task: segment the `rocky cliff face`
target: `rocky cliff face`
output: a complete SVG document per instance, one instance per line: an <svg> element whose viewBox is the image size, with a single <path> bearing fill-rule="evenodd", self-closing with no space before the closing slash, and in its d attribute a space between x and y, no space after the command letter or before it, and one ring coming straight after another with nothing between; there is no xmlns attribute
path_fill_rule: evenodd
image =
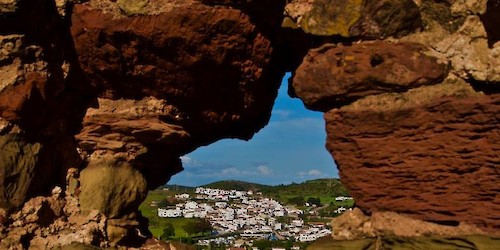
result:
<svg viewBox="0 0 500 250"><path fill-rule="evenodd" d="M419 219L447 225L457 225L463 222L478 226L491 232L499 232L500 204L498 197L498 185L500 157L498 153L499 96L498 43L488 43L492 36L484 29L493 23L488 17L497 4L485 1L452 1L448 3L428 1L418 2L424 26L422 30L397 39L391 38L384 41L365 41L345 46L329 45L310 51L296 72L293 81L295 92L309 108L325 111L326 129L328 133L327 147L335 159L343 184L348 187L358 206L367 213L393 211Z"/></svg>
<svg viewBox="0 0 500 250"><path fill-rule="evenodd" d="M4 6L8 11L2 12L2 50L2 81L0 95L2 166L1 185L2 225L2 247L10 248L32 246L51 248L76 241L100 246L141 243L141 235L147 235L147 223L136 210L149 190L165 183L174 174L182 170L179 157L197 148L222 138L248 139L267 123L280 80L284 73L277 61L268 33L275 27L260 28L246 12L232 7L235 3L218 4L193 1L88 1L84 3L39 1L15 1ZM49 195L58 188L63 188L58 197L47 200L38 196L34 202L27 200L38 195ZM237 4L241 8L266 17L280 19L250 6ZM36 219L28 219L36 215L42 220L46 213L55 214L42 223ZM38 11L42 14L39 21L28 17Z"/></svg>
<svg viewBox="0 0 500 250"><path fill-rule="evenodd" d="M138 246L143 243L147 223L136 210L148 191L164 183L182 168L179 157L199 147L223 138L249 139L267 123L280 80L286 70L293 70L292 94L301 98L308 108L324 111L328 136L327 147L335 158L344 184L349 187L359 207L365 212L394 211L417 219L453 225L463 222L493 232L499 229L498 173L500 50L497 31L499 3L493 0L419 1L404 0L358 1L296 0L292 1L126 0L54 1L0 0L0 235L2 248L50 248L77 242L101 246L119 245Z"/></svg>

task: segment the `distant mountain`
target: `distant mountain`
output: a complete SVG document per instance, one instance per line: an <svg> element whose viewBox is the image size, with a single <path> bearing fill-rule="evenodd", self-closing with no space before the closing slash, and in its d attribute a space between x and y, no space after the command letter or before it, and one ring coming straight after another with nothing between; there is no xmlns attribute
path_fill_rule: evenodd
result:
<svg viewBox="0 0 500 250"><path fill-rule="evenodd" d="M312 196L316 197L323 196L328 196L332 197L337 196L348 196L348 191L342 184L339 179L327 178L329 179L323 179L309 180L302 183L294 183L287 185L279 185L261 189L264 194L271 196L285 196L290 195L307 197L308 196Z"/></svg>
<svg viewBox="0 0 500 250"><path fill-rule="evenodd" d="M228 180L226 181L219 181L204 185L202 187L208 188L219 189L229 190L248 191L257 191L262 190L267 188L271 188L271 186L241 181L233 180Z"/></svg>
<svg viewBox="0 0 500 250"><path fill-rule="evenodd" d="M170 185L166 184L168 185L163 185L162 188L167 188L167 189L175 192L176 191L183 192L187 192L194 191L194 189L196 188L192 187L177 185Z"/></svg>
<svg viewBox="0 0 500 250"><path fill-rule="evenodd" d="M284 198L292 196L313 197L325 197L348 196L349 194L347 189L342 184L339 179L328 178L326 179L320 179L310 180L300 183L294 183L286 185L282 184L282 185L273 186L247 182L243 181L231 180L218 181L204 185L201 187L228 190L251 191L259 191L267 196L279 198L280 197ZM194 192L195 187L191 187L176 185L164 185L163 187L175 192Z"/></svg>
<svg viewBox="0 0 500 250"><path fill-rule="evenodd" d="M340 180L331 178L326 179L320 179L310 180L300 183L294 183L286 185L282 184L283 185L272 186L235 180L219 181L204 185L203 187L229 190L250 191L259 191L269 196L290 196L290 195L307 197L312 196L318 197L319 196L349 196L347 189L341 184Z"/></svg>

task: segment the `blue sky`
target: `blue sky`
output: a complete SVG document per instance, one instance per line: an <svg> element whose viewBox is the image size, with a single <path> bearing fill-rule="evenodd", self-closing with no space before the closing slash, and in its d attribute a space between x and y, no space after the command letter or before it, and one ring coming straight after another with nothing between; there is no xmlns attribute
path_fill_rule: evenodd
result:
<svg viewBox="0 0 500 250"><path fill-rule="evenodd" d="M239 180L271 185L286 184L293 182L300 182L310 179L333 177L338 177L337 169L330 155L324 147L326 135L322 113L307 110L299 99L293 99L288 96L287 91L289 73L283 80L273 110L269 124L261 130L249 142L235 139L225 139L204 147L199 148L195 151L182 157L184 171L172 177L168 184L174 184L190 186L197 186L220 180Z"/></svg>

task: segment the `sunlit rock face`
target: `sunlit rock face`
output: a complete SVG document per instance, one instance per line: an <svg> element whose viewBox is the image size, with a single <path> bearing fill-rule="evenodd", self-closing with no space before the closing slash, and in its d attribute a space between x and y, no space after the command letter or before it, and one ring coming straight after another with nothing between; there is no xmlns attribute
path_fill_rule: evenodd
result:
<svg viewBox="0 0 500 250"><path fill-rule="evenodd" d="M293 88L308 108L316 110L325 111L344 105L366 96L387 92L403 92L409 89L442 81L447 74L447 65L435 58L425 54L426 48L420 44L410 43L393 43L377 41L378 42L365 42L348 46L327 45L311 51L304 59L303 64L296 70L293 82Z"/></svg>
<svg viewBox="0 0 500 250"><path fill-rule="evenodd" d="M226 137L248 139L267 123L282 73L274 70L270 67L273 49L270 41L251 20L249 16L240 10L222 6L208 6L196 1L149 3L142 5L132 5L125 1L116 3L91 1L85 4L76 5L73 11L71 32L80 65L91 85L97 91L99 98L93 107L89 108L83 121L83 129L76 137L84 154L88 157L89 165L100 165L104 169L111 168L115 165L130 165L143 176L148 188L152 189L168 181L172 175L182 170L179 157L198 147ZM83 177L88 168L82 171L82 196L93 195L93 179ZM135 210L148 189L142 189L130 203ZM107 211L107 204L93 205L88 198L89 205L84 207ZM108 164L108 157L122 163ZM112 217L120 215L124 211L116 211ZM112 176L114 171L104 171ZM126 184L119 189L127 189Z"/></svg>
<svg viewBox="0 0 500 250"><path fill-rule="evenodd" d="M8 1L1 4L0 71L0 142L1 154L0 197L2 229L2 248L29 247L52 248L75 241L104 247L117 244L136 245L143 242L139 235L147 235L147 223L136 210L149 190L165 183L174 174L182 170L179 157L199 147L223 138L249 139L267 123L283 72L277 64L269 33L279 25L280 15L270 14L281 10L282 2L267 8L244 4L241 8L275 22L275 26L258 26L247 13L235 7L240 5L192 1ZM32 211L38 215L55 214L48 222L30 221ZM37 195L49 196L60 188L54 202L38 197L28 200ZM60 237L43 240L48 234ZM25 205L25 211L15 212ZM75 228L70 234L68 228Z"/></svg>
<svg viewBox="0 0 500 250"><path fill-rule="evenodd" d="M377 38L391 36L399 36L407 34L421 26L421 20L420 13L416 4L410 0L390 0L386 1L366 0L293 0L288 3L285 8L285 17L283 23L284 27L300 28L307 33L320 36L331 36L336 35L346 37L350 37Z"/></svg>
<svg viewBox="0 0 500 250"><path fill-rule="evenodd" d="M336 161L342 182L348 187L358 206L367 213L387 211L394 211L418 219L449 225L464 223L477 226L489 232L499 232L500 204L498 196L500 174L498 167L500 163L499 146L499 94L498 65L500 59L497 55L498 43L491 45L491 40L495 40L495 34L487 30L493 22L488 11L494 9L493 4L482 1L456 1L452 3L428 1L417 1L425 25L423 30L396 39L390 38L382 42L357 42L346 46L326 45L316 50L311 50L295 73L292 85L296 94L309 108L325 111L326 129L328 134L327 147Z"/></svg>

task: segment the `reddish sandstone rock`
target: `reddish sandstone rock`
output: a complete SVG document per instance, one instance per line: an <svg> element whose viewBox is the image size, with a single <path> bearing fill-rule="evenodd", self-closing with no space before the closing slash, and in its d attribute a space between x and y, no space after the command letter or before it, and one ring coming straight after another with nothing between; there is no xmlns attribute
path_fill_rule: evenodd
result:
<svg viewBox="0 0 500 250"><path fill-rule="evenodd" d="M406 237L419 237L427 235L440 236L451 236L476 235L486 234L483 231L474 226L462 223L458 226L453 226L441 225L410 218L410 217L392 212L374 212L369 216L364 215L360 209L355 208L351 211L347 211L332 220L332 235L335 240L349 240L365 238L393 236Z"/></svg>
<svg viewBox="0 0 500 250"><path fill-rule="evenodd" d="M182 170L179 157L203 145L228 137L248 139L267 123L282 74L277 66L272 66L273 52L270 40L251 19L248 15L240 10L223 6L209 6L197 1L119 1L115 3L104 1L91 1L85 4L76 5L72 17L71 31L78 60L83 71L99 97L95 105L88 109L83 122L83 129L76 137L89 164L81 173L81 185L80 202L83 211L97 209L110 218L119 220L126 219L127 223L110 224L107 229L109 241L113 244L138 237L135 230L145 225L131 223L130 217L137 218L137 207L145 197L147 191L167 182L172 175ZM95 173L101 173L100 178L95 178ZM119 179L115 179L118 173L123 173Z"/></svg>
<svg viewBox="0 0 500 250"><path fill-rule="evenodd" d="M419 219L453 225L464 222L494 231L500 229L500 202L498 194L500 173L498 167L500 163L498 123L500 119L500 95L496 94L489 96L474 93L470 87L461 87L451 84L416 89L402 95L394 94L384 94L363 99L351 105L329 111L325 114L328 136L327 147L335 158L343 184L348 187L358 206L366 211L393 211Z"/></svg>
<svg viewBox="0 0 500 250"><path fill-rule="evenodd" d="M230 137L250 138L254 132L267 123L281 73L272 71L269 66L272 49L270 41L260 33L257 27L251 22L250 17L239 10L216 6L212 7L196 2L189 1L182 4L164 7L164 12L154 15L127 17L104 12L89 5L77 5L74 10L72 32L78 57L84 71L103 98L114 99L122 98L131 99L140 99L151 96L158 99L163 99L179 109L179 120L170 122L184 126L196 139L205 143L210 142L221 136Z"/></svg>
<svg viewBox="0 0 500 250"><path fill-rule="evenodd" d="M439 63L437 59L424 54L425 47L412 43L393 43L379 41L375 42L365 42L348 46L326 45L315 50L311 50L295 73L293 80L293 88L295 93L305 104L309 109L325 111L349 103L365 96L387 92L400 92L423 85L433 84L441 81L446 75L446 65Z"/></svg>

